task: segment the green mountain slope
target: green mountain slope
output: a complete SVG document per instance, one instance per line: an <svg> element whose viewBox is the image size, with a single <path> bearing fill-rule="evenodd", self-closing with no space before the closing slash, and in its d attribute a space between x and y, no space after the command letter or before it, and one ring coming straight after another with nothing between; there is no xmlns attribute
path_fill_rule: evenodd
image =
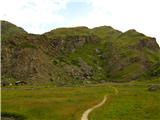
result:
<svg viewBox="0 0 160 120"><path fill-rule="evenodd" d="M27 34L27 32L22 29L23 28L18 27L15 25L6 21L1 21L1 34L2 40L5 40L3 41L11 39L16 36Z"/></svg>
<svg viewBox="0 0 160 120"><path fill-rule="evenodd" d="M130 30L123 33L111 27L107 26L103 26L90 29L86 27L60 28L51 31L41 35L28 34L22 29L17 27L11 23L2 21L2 82L7 84L12 83L14 84L16 81L21 80L25 81L29 84L34 84L51 83L57 85L77 84L100 83L110 81L117 81L115 82L127 81L150 78L155 77L159 77L160 71L159 60L160 62L160 49L157 43L155 38L149 37L145 35L134 30Z"/></svg>

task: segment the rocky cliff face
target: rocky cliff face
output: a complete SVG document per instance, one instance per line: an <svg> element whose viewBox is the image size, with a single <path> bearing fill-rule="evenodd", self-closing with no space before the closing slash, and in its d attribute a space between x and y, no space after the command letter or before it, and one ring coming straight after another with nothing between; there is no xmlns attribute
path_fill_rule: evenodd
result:
<svg viewBox="0 0 160 120"><path fill-rule="evenodd" d="M86 27L64 28L56 29L42 35L29 34L22 29L10 23L5 21L1 21L2 27L2 53L1 57L2 63L2 83L8 84L10 83L14 83L19 80L26 81L27 84L35 84L50 83L58 85L75 84L82 84L103 82L112 81L127 81L141 79L147 77L159 76L160 74L159 72L160 50L155 38L148 37L134 30L130 30L124 33L107 26L104 26L92 29L89 29Z"/></svg>

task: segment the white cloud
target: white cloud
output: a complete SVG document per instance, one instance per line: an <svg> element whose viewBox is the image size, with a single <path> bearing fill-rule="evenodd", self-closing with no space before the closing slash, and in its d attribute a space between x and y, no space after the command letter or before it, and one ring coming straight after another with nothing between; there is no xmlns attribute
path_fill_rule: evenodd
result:
<svg viewBox="0 0 160 120"><path fill-rule="evenodd" d="M133 28L148 35L153 36L157 38L160 45L160 33L159 35L160 27L160 15L159 13L160 9L159 4L160 6L160 0L5 0L1 0L0 9L0 19L8 20L9 21L24 28L25 29L30 32L37 33L41 33L46 32L54 27L64 26L74 26L85 25L89 27L93 27L103 25L109 25L123 31ZM67 18L59 12L62 10L67 10L67 4L70 2L82 2L90 5L92 8L86 16L81 16L79 17L73 16L73 18ZM82 9L84 8L80 8L80 10Z"/></svg>
<svg viewBox="0 0 160 120"><path fill-rule="evenodd" d="M58 24L64 20L64 19L63 15L58 14L58 11L65 8L66 4L67 4L67 0L60 0L63 2L59 2L59 0L4 0L0 6L0 18L12 22L17 25L24 27L27 31L36 33L40 33L45 32L45 26L49 24Z"/></svg>

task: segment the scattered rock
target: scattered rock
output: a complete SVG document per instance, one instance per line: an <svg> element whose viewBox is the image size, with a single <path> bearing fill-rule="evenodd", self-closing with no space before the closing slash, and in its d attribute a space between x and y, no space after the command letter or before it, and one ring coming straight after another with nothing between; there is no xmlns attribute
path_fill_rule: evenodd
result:
<svg viewBox="0 0 160 120"><path fill-rule="evenodd" d="M78 58L77 62L78 66L76 65L66 65L64 66L64 70L65 70L67 74L76 79L81 80L87 80L92 79L92 77L94 73L93 74L93 70L92 66L89 66L82 58Z"/></svg>
<svg viewBox="0 0 160 120"><path fill-rule="evenodd" d="M24 85L28 83L24 81L23 81L17 81L16 80L15 85Z"/></svg>
<svg viewBox="0 0 160 120"><path fill-rule="evenodd" d="M151 91L152 92L160 90L160 85L150 85L148 89L148 91Z"/></svg>
<svg viewBox="0 0 160 120"><path fill-rule="evenodd" d="M9 86L12 86L14 84L10 83L9 82Z"/></svg>
<svg viewBox="0 0 160 120"><path fill-rule="evenodd" d="M96 48L95 50L96 54L100 54L101 53L100 49Z"/></svg>

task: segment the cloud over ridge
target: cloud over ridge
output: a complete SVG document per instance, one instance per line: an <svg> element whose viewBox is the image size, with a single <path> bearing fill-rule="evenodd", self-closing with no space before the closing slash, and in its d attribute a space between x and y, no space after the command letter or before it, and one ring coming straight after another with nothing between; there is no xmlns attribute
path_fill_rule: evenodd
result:
<svg viewBox="0 0 160 120"><path fill-rule="evenodd" d="M159 0L5 0L1 1L0 8L0 19L7 20L17 25L22 27L29 32L34 33L43 33L48 31L54 28L60 27L81 26L81 25L91 27L99 26L104 25L109 25L114 27L120 30L125 31L132 28L136 29L139 31L151 36L155 36L160 44L160 37L159 33L160 29L160 15L159 13L160 9L159 4Z"/></svg>

